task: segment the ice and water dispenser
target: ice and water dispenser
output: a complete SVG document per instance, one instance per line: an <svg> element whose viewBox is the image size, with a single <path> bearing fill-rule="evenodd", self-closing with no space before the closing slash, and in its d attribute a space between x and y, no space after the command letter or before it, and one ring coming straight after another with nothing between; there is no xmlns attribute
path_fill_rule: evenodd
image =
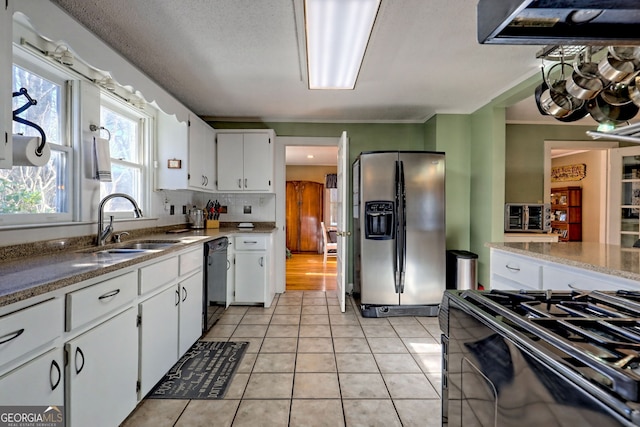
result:
<svg viewBox="0 0 640 427"><path fill-rule="evenodd" d="M387 240L392 239L396 236L394 234L395 228L394 205L394 201L369 201L365 203L365 238L372 240Z"/></svg>

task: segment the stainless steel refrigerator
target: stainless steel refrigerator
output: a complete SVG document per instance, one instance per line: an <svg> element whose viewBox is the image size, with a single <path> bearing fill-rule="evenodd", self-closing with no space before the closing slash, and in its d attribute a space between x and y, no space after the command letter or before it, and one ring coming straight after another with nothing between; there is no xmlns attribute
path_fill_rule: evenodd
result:
<svg viewBox="0 0 640 427"><path fill-rule="evenodd" d="M353 164L354 268L354 293L360 304L363 316L368 317L400 316L405 315L436 316L439 304L446 286L445 211L445 154L438 152L412 151L362 152Z"/></svg>

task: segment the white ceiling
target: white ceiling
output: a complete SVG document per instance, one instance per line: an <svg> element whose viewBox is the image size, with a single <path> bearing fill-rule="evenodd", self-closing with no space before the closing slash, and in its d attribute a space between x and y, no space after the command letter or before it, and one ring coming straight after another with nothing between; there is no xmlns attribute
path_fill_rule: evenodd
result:
<svg viewBox="0 0 640 427"><path fill-rule="evenodd" d="M337 164L338 146L287 146L285 155L286 157L286 165L297 165L308 166L312 165L321 166L336 166Z"/></svg>
<svg viewBox="0 0 640 427"><path fill-rule="evenodd" d="M540 46L495 46L478 44L476 40L476 0L382 0L381 5L355 90L349 91L311 91L307 89L304 44L302 0L50 0L59 5L166 89L198 115L225 120L364 122L423 122L437 113L471 113L538 71L541 62L534 57Z"/></svg>

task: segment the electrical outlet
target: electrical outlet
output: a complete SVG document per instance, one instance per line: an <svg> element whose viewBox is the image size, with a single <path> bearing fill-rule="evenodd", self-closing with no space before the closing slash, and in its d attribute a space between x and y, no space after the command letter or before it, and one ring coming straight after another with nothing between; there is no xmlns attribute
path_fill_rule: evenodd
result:
<svg viewBox="0 0 640 427"><path fill-rule="evenodd" d="M182 208L182 214L187 214L187 209L186 205L183 205Z"/></svg>
<svg viewBox="0 0 640 427"><path fill-rule="evenodd" d="M245 205L243 210L244 214L251 214L251 212L252 210L250 205Z"/></svg>
<svg viewBox="0 0 640 427"><path fill-rule="evenodd" d="M175 209L174 205L170 205L170 210L169 214L172 215L176 214L175 213Z"/></svg>
<svg viewBox="0 0 640 427"><path fill-rule="evenodd" d="M221 207L220 205L220 213L228 213L228 209L227 206L222 205Z"/></svg>

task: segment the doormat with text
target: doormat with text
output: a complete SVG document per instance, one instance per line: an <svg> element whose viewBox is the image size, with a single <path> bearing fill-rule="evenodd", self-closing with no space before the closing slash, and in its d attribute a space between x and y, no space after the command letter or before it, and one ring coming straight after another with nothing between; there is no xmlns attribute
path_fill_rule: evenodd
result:
<svg viewBox="0 0 640 427"><path fill-rule="evenodd" d="M164 399L219 399L223 398L249 344L248 342L219 342L197 341L169 371L147 396L147 398Z"/></svg>

